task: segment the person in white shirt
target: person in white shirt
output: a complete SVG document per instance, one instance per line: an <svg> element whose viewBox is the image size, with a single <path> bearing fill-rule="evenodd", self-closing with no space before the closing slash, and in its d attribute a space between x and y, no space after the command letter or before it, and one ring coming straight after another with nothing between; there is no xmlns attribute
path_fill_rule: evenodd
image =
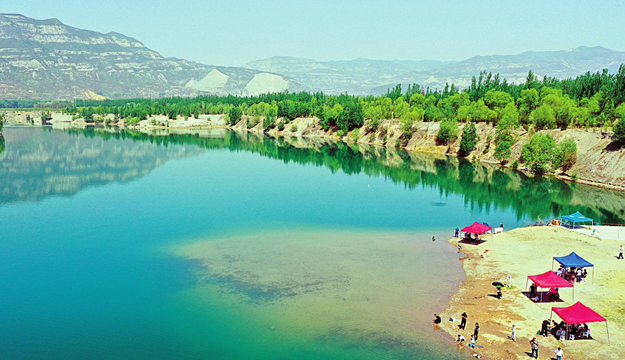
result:
<svg viewBox="0 0 625 360"><path fill-rule="evenodd" d="M458 337L456 343L460 344L464 343L465 339L466 340L464 336L460 334L458 334Z"/></svg>
<svg viewBox="0 0 625 360"><path fill-rule="evenodd" d="M558 360L562 360L563 356L563 351L559 346L557 350L555 350L556 358Z"/></svg>
<svg viewBox="0 0 625 360"><path fill-rule="evenodd" d="M512 340L516 342L516 328L514 324L512 327L512 332L510 338Z"/></svg>

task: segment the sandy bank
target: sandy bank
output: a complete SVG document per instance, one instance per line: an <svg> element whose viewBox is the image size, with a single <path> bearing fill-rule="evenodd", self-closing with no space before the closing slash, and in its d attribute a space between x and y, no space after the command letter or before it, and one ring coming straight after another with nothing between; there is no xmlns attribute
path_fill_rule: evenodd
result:
<svg viewBox="0 0 625 360"><path fill-rule="evenodd" d="M495 359L508 359L527 358L530 351L528 342L540 328L541 322L549 317L553 303L535 304L522 294L525 289L527 275L539 274L551 269L553 256L562 256L574 251L595 265L594 284L589 275L588 282L575 283L575 301L582 301L609 320L611 346L608 346L605 323L589 323L594 340L569 341L564 350L566 359L621 359L625 357L625 350L622 346L625 342L625 266L625 260L617 260L615 256L622 241L612 240L603 240L559 227L558 226L521 228L486 238L487 242L477 246L461 245L470 258L462 262L467 278L442 315L443 319L442 328L454 337L459 333L458 322L449 322L450 317L459 318L464 310L469 315L466 330L461 332L469 340L476 321L480 324L481 329L478 343L485 347L479 351L485 356ZM538 337L540 344L540 358L555 358L553 351L559 346L564 345L552 337L546 338ZM504 296L500 301L489 294L496 294L492 282L505 280L507 274L512 276L513 289L504 289ZM564 289L560 291L564 302L554 306L568 306L572 304L570 289ZM517 328L517 343L508 339L513 323ZM479 257L487 248L489 252L486 258ZM457 246L457 239L453 238L449 241ZM554 314L556 321L561 320Z"/></svg>

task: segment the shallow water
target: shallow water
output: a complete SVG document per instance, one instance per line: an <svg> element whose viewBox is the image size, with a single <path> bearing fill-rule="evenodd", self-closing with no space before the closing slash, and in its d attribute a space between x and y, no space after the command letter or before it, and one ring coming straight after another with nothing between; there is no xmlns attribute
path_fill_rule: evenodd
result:
<svg viewBox="0 0 625 360"><path fill-rule="evenodd" d="M442 240L456 228L477 221L516 227L535 217L547 217L558 211L581 211L603 219L620 220L621 197L612 193L549 180L531 179L491 167L390 150L332 144L278 141L219 132L190 135L149 136L137 133L110 134L91 130L67 132L40 128L5 128L5 149L0 155L0 228L0 358L15 359L166 359L218 358L222 359L447 358L459 356L443 335L431 330L431 313L441 310L463 276L455 249ZM440 238L433 244L429 238L435 234Z"/></svg>

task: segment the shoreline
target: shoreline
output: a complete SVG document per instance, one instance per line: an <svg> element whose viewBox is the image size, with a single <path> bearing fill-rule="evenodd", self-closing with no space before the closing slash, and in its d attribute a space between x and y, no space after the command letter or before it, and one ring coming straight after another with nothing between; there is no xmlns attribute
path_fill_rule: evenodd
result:
<svg viewBox="0 0 625 360"><path fill-rule="evenodd" d="M486 242L478 246L461 244L467 259L462 261L465 279L440 316L443 320L439 327L455 339L460 332L469 342L476 321L480 324L478 343L484 347L470 351L492 359L510 359L527 358L530 352L529 341L535 335L540 344L539 357L552 356L555 349L561 345L568 360L594 359L620 359L625 357L625 349L617 345L625 342L625 305L615 306L625 298L625 290L622 286L625 281L625 262L621 263L614 257L621 242L616 240L601 240L556 226L537 227L519 228L493 236L486 236ZM566 255L573 250L597 266L594 280L575 284L575 302L579 301L592 308L609 321L611 347L607 342L605 323L589 323L594 340L569 341L566 345L551 337L536 336L543 319L549 319L552 306L569 306L573 304L571 291L567 288L560 291L564 302L554 303L535 303L522 294L527 276L539 274L551 269L551 257ZM512 288L504 288L501 301L494 297L496 290L491 282L498 281L504 282L509 273L512 277ZM464 311L468 314L466 329L462 332L458 328L460 316ZM513 324L517 326L517 342L508 339ZM457 247L459 239L451 237L448 242ZM481 257L485 250L489 250L485 259ZM552 316L557 321L562 320L556 315ZM450 317L458 320L449 321Z"/></svg>
<svg viewBox="0 0 625 360"><path fill-rule="evenodd" d="M365 125L341 136L332 129L325 130L321 127L317 118L298 118L291 121L283 130L262 128L262 121L248 128L249 116L245 114L235 126L226 123L224 114L201 115L197 118L178 118L173 120L161 115L152 117L135 124L126 126L123 120L106 126L131 129L139 131L162 130L187 131L223 128L235 131L257 134L278 138L300 138L327 139L331 141L342 141L348 144L359 144L399 149L413 153L424 153L450 156L512 169L530 176L541 176L522 166L515 168L511 165L520 159L523 145L529 141L533 132L518 130L514 133L515 141L511 149L511 156L505 164L494 157L495 145L489 140L496 136L496 129L489 124L477 123L478 137L477 145L469 157L459 156L460 137L449 144L439 144L436 139L440 123L433 122L423 122L414 124L413 133L409 139L405 139L398 120L382 120L376 130ZM566 173L557 172L542 174L564 181L571 182L618 191L625 191L625 177L618 175L625 173L625 165L619 158L625 155L625 149L612 149L606 151L611 142L595 130L569 129L567 130L546 130L540 131L551 135L558 142L573 138L578 144L577 161ZM54 126L82 128L100 125L104 122L87 123L80 119L73 120L72 116L54 112L49 123ZM17 118L7 121L8 124L25 122ZM42 123L39 118L34 124Z"/></svg>

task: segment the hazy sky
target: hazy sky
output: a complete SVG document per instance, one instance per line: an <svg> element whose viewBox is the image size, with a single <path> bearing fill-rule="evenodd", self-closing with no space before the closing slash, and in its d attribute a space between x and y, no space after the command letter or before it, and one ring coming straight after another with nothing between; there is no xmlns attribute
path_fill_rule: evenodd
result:
<svg viewBox="0 0 625 360"><path fill-rule="evenodd" d="M143 1L117 0L92 1L56 0L0 0L0 12L17 13L37 19L57 18L67 25L102 32L115 31L137 39L161 54L214 65L239 66L251 61L278 55L311 58L319 60L348 60L360 57L369 59L462 60L476 55L515 54L529 50L565 50L580 46L602 46L621 51L625 50L625 0L565 1L504 0L426 1L313 1L276 1L202 1L198 0L176 1L155 0Z"/></svg>

